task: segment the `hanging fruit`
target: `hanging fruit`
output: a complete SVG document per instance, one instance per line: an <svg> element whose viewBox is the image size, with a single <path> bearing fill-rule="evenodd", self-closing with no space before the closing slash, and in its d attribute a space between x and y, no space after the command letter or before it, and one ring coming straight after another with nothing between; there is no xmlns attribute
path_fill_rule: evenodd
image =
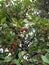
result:
<svg viewBox="0 0 49 65"><path fill-rule="evenodd" d="M14 63L12 62L10 62L10 65L14 65Z"/></svg>
<svg viewBox="0 0 49 65"><path fill-rule="evenodd" d="M45 31L44 29L45 33L49 33L48 32L47 28Z"/></svg>
<svg viewBox="0 0 49 65"><path fill-rule="evenodd" d="M15 51L17 47L17 43L15 41L12 45L12 47Z"/></svg>

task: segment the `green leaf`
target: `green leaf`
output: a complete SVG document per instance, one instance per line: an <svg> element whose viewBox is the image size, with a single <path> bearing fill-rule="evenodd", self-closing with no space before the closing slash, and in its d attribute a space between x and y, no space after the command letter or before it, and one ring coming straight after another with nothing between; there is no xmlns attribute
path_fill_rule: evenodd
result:
<svg viewBox="0 0 49 65"><path fill-rule="evenodd" d="M43 61L44 62L49 64L49 59L45 56L42 55L41 57Z"/></svg>
<svg viewBox="0 0 49 65"><path fill-rule="evenodd" d="M48 60L49 58L49 54L48 53L45 55Z"/></svg>
<svg viewBox="0 0 49 65"><path fill-rule="evenodd" d="M6 56L4 62L9 62L13 59L12 58L11 56Z"/></svg>
<svg viewBox="0 0 49 65"><path fill-rule="evenodd" d="M46 50L49 54L49 49L47 49Z"/></svg>
<svg viewBox="0 0 49 65"><path fill-rule="evenodd" d="M1 23L4 23L6 21L6 17L5 17L1 19Z"/></svg>
<svg viewBox="0 0 49 65"><path fill-rule="evenodd" d="M19 60L14 59L12 62L15 64L20 65L19 62Z"/></svg>
<svg viewBox="0 0 49 65"><path fill-rule="evenodd" d="M30 0L23 0L23 2L25 5L29 5L30 4Z"/></svg>
<svg viewBox="0 0 49 65"><path fill-rule="evenodd" d="M22 51L18 54L19 58L23 58L21 57L27 52L24 51Z"/></svg>

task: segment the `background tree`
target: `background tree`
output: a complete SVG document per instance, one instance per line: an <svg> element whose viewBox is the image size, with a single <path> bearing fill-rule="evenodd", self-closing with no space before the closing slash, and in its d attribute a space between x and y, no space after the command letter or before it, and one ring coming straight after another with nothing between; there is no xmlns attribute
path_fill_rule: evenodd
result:
<svg viewBox="0 0 49 65"><path fill-rule="evenodd" d="M21 0L23 1L19 0L3 0L1 1L0 2L0 65L26 65L24 64L29 65L48 65L49 63L49 57L48 59L49 55L49 19L44 18L40 18L42 17L36 15L35 12L36 10L37 12L37 8L34 8L35 4L35 2L39 2L37 1L32 1L32 2L29 0Z"/></svg>
<svg viewBox="0 0 49 65"><path fill-rule="evenodd" d="M39 9L38 10L42 11L40 13L41 18L42 17L49 18L49 0L36 0L35 2L35 6Z"/></svg>

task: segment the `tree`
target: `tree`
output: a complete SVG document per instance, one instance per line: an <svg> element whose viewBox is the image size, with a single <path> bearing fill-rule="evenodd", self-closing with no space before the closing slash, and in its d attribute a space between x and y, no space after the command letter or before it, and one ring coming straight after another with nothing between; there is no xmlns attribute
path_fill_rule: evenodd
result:
<svg viewBox="0 0 49 65"><path fill-rule="evenodd" d="M39 10L41 11L40 14L41 17L49 18L49 0L36 0L35 5L38 9Z"/></svg>
<svg viewBox="0 0 49 65"><path fill-rule="evenodd" d="M48 51L49 53L49 19L38 17L40 16L34 15L33 11L34 12L35 11L34 6L34 1L31 2L30 0L21 0L23 1L19 0L15 0L17 1L11 0L13 1L9 0L4 0L0 1L0 6L1 4L0 9L0 50L1 48L0 52L1 50L0 55L0 65L26 65L24 64L29 65L42 65L46 64L47 65L47 62L49 65L48 59L49 61L49 57L47 60L47 56L49 56ZM46 57L46 59L42 59L44 58Z"/></svg>

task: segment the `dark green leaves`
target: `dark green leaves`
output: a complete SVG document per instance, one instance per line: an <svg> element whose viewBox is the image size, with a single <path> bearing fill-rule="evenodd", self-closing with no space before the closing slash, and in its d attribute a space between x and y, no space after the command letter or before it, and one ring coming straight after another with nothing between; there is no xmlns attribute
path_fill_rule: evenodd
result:
<svg viewBox="0 0 49 65"><path fill-rule="evenodd" d="M44 55L46 56L41 56L41 57L43 61L44 62L49 64L49 54Z"/></svg>

